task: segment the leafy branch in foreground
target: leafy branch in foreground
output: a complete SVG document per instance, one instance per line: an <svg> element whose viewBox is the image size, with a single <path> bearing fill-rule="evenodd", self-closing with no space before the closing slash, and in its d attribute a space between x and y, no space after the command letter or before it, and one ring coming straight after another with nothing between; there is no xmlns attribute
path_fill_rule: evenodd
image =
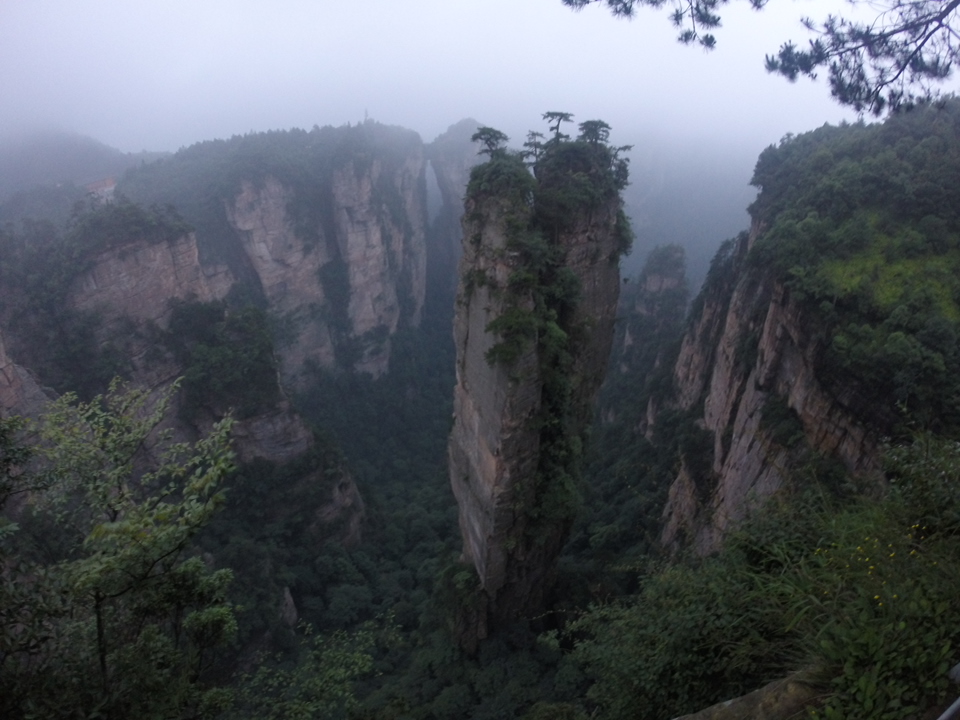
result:
<svg viewBox="0 0 960 720"><path fill-rule="evenodd" d="M841 104L878 115L886 109L893 109L935 97L934 86L947 78L960 57L960 39L958 17L959 0L887 0L883 1L851 0L853 8L869 8L871 19L862 20L831 14L820 24L806 17L802 24L816 36L804 50L791 41L784 43L777 54L766 56L766 70L782 75L792 81L801 75L815 79L821 69L827 71L832 96ZM718 9L729 0L670 0L672 23L681 30L677 40L686 44L695 43L708 50L716 47L716 38L710 31L722 25ZM633 17L637 6L663 7L669 0L563 0L564 4L576 9L602 2L618 17ZM754 9L763 9L769 0L748 0Z"/></svg>
<svg viewBox="0 0 960 720"><path fill-rule="evenodd" d="M211 572L198 557L185 558L191 539L222 503L221 483L234 466L229 443L232 420L221 421L197 444L174 443L159 427L167 411L174 385L154 403L148 391L124 388L115 380L107 394L82 404L69 394L54 402L35 430L36 445L29 449L37 458L39 470L21 466L5 475L11 486L8 498L23 487L31 488L22 507L6 509L20 522L5 525L0 545L3 580L0 590L0 683L4 688L0 708L3 717L197 717L210 714L225 702L222 691L206 683L213 650L231 637L237 624L224 594L233 574L228 569ZM3 456L19 463L25 456L24 443L5 432ZM4 421L6 430L20 425Z"/></svg>

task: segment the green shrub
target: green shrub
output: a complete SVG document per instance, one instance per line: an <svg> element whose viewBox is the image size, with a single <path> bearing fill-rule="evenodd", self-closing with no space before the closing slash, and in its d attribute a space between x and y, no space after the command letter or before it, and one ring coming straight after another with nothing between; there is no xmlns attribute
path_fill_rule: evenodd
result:
<svg viewBox="0 0 960 720"><path fill-rule="evenodd" d="M826 492L813 490L768 504L731 537L722 553L695 564L670 566L644 578L641 592L631 601L592 609L571 626L575 656L595 682L588 695L606 718L651 718L690 712L749 691L801 667L815 668L823 684L825 703L816 713L824 718L892 720L917 716L943 700L950 685L946 671L960 659L960 606L956 601L960 543L960 446L955 442L923 436L912 444L890 448L887 461L893 488L884 500L857 499L840 505Z"/></svg>

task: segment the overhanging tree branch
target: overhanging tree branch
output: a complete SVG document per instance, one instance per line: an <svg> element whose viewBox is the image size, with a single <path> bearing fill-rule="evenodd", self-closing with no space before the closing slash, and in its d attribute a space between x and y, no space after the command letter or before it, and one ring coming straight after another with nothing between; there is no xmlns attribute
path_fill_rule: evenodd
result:
<svg viewBox="0 0 960 720"><path fill-rule="evenodd" d="M868 23L830 14L821 24L809 19L802 20L806 28L817 35L804 50L791 41L783 44L777 54L766 56L766 69L793 81L802 75L815 79L821 70L826 70L832 95L840 103L861 112L869 111L874 114L935 97L936 85L947 78L960 57L960 34L957 29L960 0L883 0L879 4L872 0L852 0L852 5L876 10L876 16ZM678 39L685 44L696 43L708 50L716 46L716 38L708 31L720 25L719 8L730 0L561 0L576 10L595 3L603 3L617 17L632 17L639 6L661 8L669 1L673 8L670 20L682 29ZM768 0L747 0L756 9L764 8Z"/></svg>

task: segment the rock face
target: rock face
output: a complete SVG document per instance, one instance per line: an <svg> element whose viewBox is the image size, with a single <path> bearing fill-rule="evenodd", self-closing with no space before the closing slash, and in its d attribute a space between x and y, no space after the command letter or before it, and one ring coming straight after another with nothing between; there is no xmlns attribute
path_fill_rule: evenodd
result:
<svg viewBox="0 0 960 720"><path fill-rule="evenodd" d="M293 381L307 359L313 359L323 366L332 366L335 361L333 341L328 326L311 318L310 309L322 307L326 300L318 275L319 269L332 260L323 243L310 247L297 237L286 210L293 193L270 175L259 186L247 180L242 182L240 191L226 207L227 218L241 239L243 250L253 268L271 310L297 328L296 336L291 342L285 343L280 354L282 376L289 382Z"/></svg>
<svg viewBox="0 0 960 720"><path fill-rule="evenodd" d="M170 318L172 300L217 300L226 296L234 281L226 267L202 267L199 263L195 236L191 234L161 242L136 241L105 250L94 258L88 270L77 277L68 296L70 305L77 309L95 313L101 320L100 336L106 340L123 333L132 369L130 383L158 391L166 389L184 371L169 354L158 354L156 344L151 341L151 326L165 331ZM293 411L288 401L282 399L250 417L242 418L235 424L233 438L238 458L242 463L260 459L279 464L287 463L309 451L313 445L313 435L300 416ZM184 439L190 439L198 432L206 432L219 417L210 409L205 409L188 423L181 419L170 421L175 432ZM348 479L349 488L336 490L337 497L331 499L331 506L358 515L346 523L358 523L364 507L352 482Z"/></svg>
<svg viewBox="0 0 960 720"><path fill-rule="evenodd" d="M223 299L235 280L224 266L203 267L199 260L196 238L191 232L166 243L133 242L111 248L99 254L89 269L74 284L71 303L76 309L101 313L108 325L124 316L139 322L152 322L164 325L169 313L169 299L191 296L202 302Z"/></svg>
<svg viewBox="0 0 960 720"><path fill-rule="evenodd" d="M7 356L4 344L2 331L0 331L0 418L6 418L15 415L26 417L36 417L43 411L50 398L50 394L40 386L35 377L25 368L16 364Z"/></svg>
<svg viewBox="0 0 960 720"><path fill-rule="evenodd" d="M756 223L752 231L722 249L703 291L701 308L692 316L674 370L677 403L711 439L712 453L707 471L695 469L687 457L669 491L661 540L670 549L688 543L701 555L716 550L725 533L754 507L786 485L793 443L786 442L769 427L770 407L777 402L796 426L795 440L815 453L841 461L848 471L863 476L878 470L877 443L840 398L824 389L816 371L816 360L827 338L819 337L789 292L760 269L745 267L746 256L759 231Z"/></svg>
<svg viewBox="0 0 960 720"><path fill-rule="evenodd" d="M428 240L428 285L443 302L453 296L456 290L458 264L460 259L462 234L461 221L464 197L471 170L482 158L477 152L477 146L470 139L480 126L477 122L471 119L465 119L455 124L426 147L426 156L436 178L441 203L436 217L432 220Z"/></svg>
<svg viewBox="0 0 960 720"><path fill-rule="evenodd" d="M592 416L591 405L606 369L619 290L619 248L620 199L616 191L592 208L580 207L567 215L563 227L548 234L547 244L555 249L555 266L540 270L539 280L524 284L517 279L537 272L517 236L517 228L537 225L536 211L531 203L479 191L468 196L463 225L463 245L454 329L457 356L454 419L449 445L451 483L457 499L465 559L475 567L482 587L479 604L460 630L467 646L487 635L489 623L495 626L533 615L541 609L553 582L556 557L568 534L576 506L576 461L583 431ZM579 286L578 300L565 307L551 305L535 285L562 276ZM519 341L503 323L506 317L536 328ZM504 356L504 345L515 342L514 349ZM558 353L553 343L560 342L564 350Z"/></svg>
<svg viewBox="0 0 960 720"><path fill-rule="evenodd" d="M744 696L720 703L695 713L683 716L675 720L740 720L745 717L754 720L788 720L806 715L822 704L823 690L804 673L798 673L790 677L772 682L760 689Z"/></svg>
<svg viewBox="0 0 960 720"><path fill-rule="evenodd" d="M261 134L191 147L164 161L128 174L119 190L143 206L172 204L195 227L204 274L214 273L224 265L246 294L265 304L280 329L277 349L282 380L287 387L302 387L305 364L340 370L353 369L379 376L389 365L390 338L400 327L420 325L426 284L426 202L424 145L418 136L410 131L369 122L355 126Z"/></svg>
<svg viewBox="0 0 960 720"><path fill-rule="evenodd" d="M56 302L92 324L100 348L120 357L131 382L160 392L185 370L162 339L172 317L172 301L226 301L234 308L248 302L263 308L274 323L274 358L282 388L275 403L241 419L235 426L235 446L241 461L265 460L282 465L311 451L313 434L285 399L284 391L303 386L306 367L362 371L377 377L388 369L392 334L421 322L426 290L426 202L424 146L416 133L369 122L357 126L262 134L201 144L127 174L120 190L143 206L173 204L194 229L158 237L128 224L137 213L114 213L122 218L102 243L97 232L83 241L85 250ZM462 130L440 141L435 154L446 217L459 217L468 166L476 153ZM0 351L3 413L34 413L46 396L31 374ZM318 512L318 521L343 527L347 540L358 540L363 502L349 477ZM227 408L203 407L188 420L171 421L178 436L186 441L205 431ZM14 358L49 353L51 345L31 349L27 331L4 315Z"/></svg>
<svg viewBox="0 0 960 720"><path fill-rule="evenodd" d="M353 337L365 339L362 356L354 367L377 376L386 370L389 360L389 347L383 338L377 340L376 333L389 337L403 320L411 326L419 325L424 301L426 274L424 161L421 151L404 159L391 175L387 175L382 163L375 159L365 166L355 159L335 172L332 186L336 219L336 240L339 257L346 266L349 280L348 316ZM376 189L384 183L390 187L399 206L392 210L376 197Z"/></svg>
<svg viewBox="0 0 960 720"><path fill-rule="evenodd" d="M362 344L360 357L352 362L355 369L378 376L388 368L389 338L403 321L413 326L419 323L425 292L425 238L421 183L424 162L419 154L410 156L392 176L386 176L383 163L376 158L365 166L353 161L334 171L330 193L334 219L327 226L334 236L310 243L299 236L287 210L295 191L270 175L259 184L244 180L240 191L226 207L227 219L240 238L244 252L259 281L271 312L284 319L294 336L280 347L281 372L286 384L297 385L304 362L311 360L328 369L336 364L336 335L338 331ZM403 204L399 218L385 211L375 192L381 183L392 184ZM341 273L342 297L321 280L325 273ZM343 327L334 327L334 318L341 319ZM346 307L333 308L339 302Z"/></svg>

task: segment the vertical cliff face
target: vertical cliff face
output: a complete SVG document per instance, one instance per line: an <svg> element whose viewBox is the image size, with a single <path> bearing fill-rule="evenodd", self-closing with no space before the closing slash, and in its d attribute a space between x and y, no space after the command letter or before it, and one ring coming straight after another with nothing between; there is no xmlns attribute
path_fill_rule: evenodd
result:
<svg viewBox="0 0 960 720"><path fill-rule="evenodd" d="M332 188L336 218L336 242L340 261L346 266L349 296L347 310L352 336L362 342L362 354L354 367L377 376L386 370L389 359L389 339L402 321L412 326L419 325L423 307L426 277L425 214L426 203L422 149L418 145L416 153L404 158L390 172L378 158L365 163L353 159L334 173Z"/></svg>
<svg viewBox="0 0 960 720"><path fill-rule="evenodd" d="M684 531L701 551L709 549L746 507L784 485L792 466L798 483L837 476L822 461L840 464L864 488L878 465L877 437L903 438L920 430L953 435L960 420L960 305L957 292L960 190L954 180L960 143L956 103L890 117L884 124L820 129L767 148L758 159L752 182L762 190L750 210L755 225L729 254L730 292L705 296L703 309L689 339L682 350L676 374L683 402L700 413L703 429L714 437L713 475L693 492L688 478L680 476L667 511L666 541ZM709 366L702 362L704 352L714 356Z"/></svg>
<svg viewBox="0 0 960 720"><path fill-rule="evenodd" d="M708 438L708 461L686 457L667 497L661 541L669 548L691 545L701 555L716 550L727 531L766 499L788 484L800 451L840 461L851 474L868 475L878 469L878 443L842 397L823 387L819 360L829 340L789 290L768 271L747 265L746 257L759 232L756 224L753 231L726 245L718 255L681 345L674 371L677 405Z"/></svg>
<svg viewBox="0 0 960 720"><path fill-rule="evenodd" d="M276 177L268 176L262 183L256 184L248 180L242 181L240 192L225 205L228 222L236 230L244 252L255 273L271 311L295 329L293 338L282 344L279 354L282 375L287 383L295 383L305 361L311 359L323 366L332 366L335 361L334 346L329 327L314 316L327 301L319 277L320 269L332 260L325 243L306 244L299 238L287 213L287 207L293 196L292 189L284 186Z"/></svg>
<svg viewBox="0 0 960 720"><path fill-rule="evenodd" d="M455 294L457 282L457 269L461 254L462 229L461 224L465 194L471 170L481 159L470 139L480 126L473 119L465 119L455 124L426 147L426 156L434 174L440 195L440 206L436 217L432 219L428 240L428 285L440 301L445 302Z"/></svg>
<svg viewBox="0 0 960 720"><path fill-rule="evenodd" d="M400 326L418 326L422 315L426 280L426 203L423 144L415 133L370 122L356 126L252 135L223 142L198 144L163 161L128 174L119 189L141 204L173 204L195 228L204 273L224 265L248 295L260 297L280 328L278 348L282 381L289 387L301 387L305 362L326 368L353 369L379 376L388 368L391 336Z"/></svg>
<svg viewBox="0 0 960 720"><path fill-rule="evenodd" d="M412 154L389 172L379 158L363 163L351 160L333 172L328 202L334 217L314 229L320 240L303 238L288 210L297 190L271 175L258 184L244 179L239 193L226 205L227 219L239 237L243 251L258 280L271 312L281 318L290 336L279 347L282 377L288 385L297 385L305 362L312 361L325 368L336 365L338 344L357 344L357 352L346 359L355 369L378 376L386 370L389 360L389 338L402 322L419 325L424 299L426 262L422 180L423 164L421 154ZM379 190L386 186L393 197L385 198Z"/></svg>
<svg viewBox="0 0 960 720"><path fill-rule="evenodd" d="M489 626L531 616L541 609L553 582L556 556L568 534L578 501L577 483L583 432L591 417L591 402L605 374L619 289L618 261L625 230L617 186L608 183L604 193L557 207L551 204L558 191L570 190L569 180L576 169L585 170L601 188L611 159L605 147L570 142L572 150L554 163L540 161L535 182L518 157L496 156L473 173L463 224L463 251L454 328L457 357L457 382L454 393L454 422L449 445L451 483L458 502L465 557L476 569L481 585L480 602L461 629L468 645L485 636ZM586 159L586 168L578 168L577 161Z"/></svg>

